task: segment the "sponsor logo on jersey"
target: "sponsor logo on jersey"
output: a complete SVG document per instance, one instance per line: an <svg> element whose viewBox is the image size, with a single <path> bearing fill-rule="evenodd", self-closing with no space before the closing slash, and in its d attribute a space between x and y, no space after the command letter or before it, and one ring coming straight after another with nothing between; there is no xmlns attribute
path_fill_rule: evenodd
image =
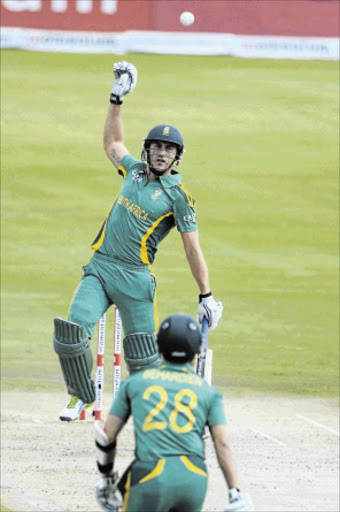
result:
<svg viewBox="0 0 340 512"><path fill-rule="evenodd" d="M158 199L163 192L164 192L162 188L158 188L152 195L151 198L154 200Z"/></svg>
<svg viewBox="0 0 340 512"><path fill-rule="evenodd" d="M133 170L132 173L132 178L133 182L141 182L143 178L143 175L138 172L137 170Z"/></svg>
<svg viewBox="0 0 340 512"><path fill-rule="evenodd" d="M195 213L190 214L186 215L183 218L183 220L187 223L196 223L196 217Z"/></svg>

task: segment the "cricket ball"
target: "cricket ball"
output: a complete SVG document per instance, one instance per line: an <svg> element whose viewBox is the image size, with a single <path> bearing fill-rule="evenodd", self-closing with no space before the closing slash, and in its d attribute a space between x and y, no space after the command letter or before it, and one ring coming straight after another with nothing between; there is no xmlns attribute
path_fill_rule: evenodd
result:
<svg viewBox="0 0 340 512"><path fill-rule="evenodd" d="M193 13L186 11L180 15L180 20L181 24L185 26L189 26L193 24L195 19Z"/></svg>

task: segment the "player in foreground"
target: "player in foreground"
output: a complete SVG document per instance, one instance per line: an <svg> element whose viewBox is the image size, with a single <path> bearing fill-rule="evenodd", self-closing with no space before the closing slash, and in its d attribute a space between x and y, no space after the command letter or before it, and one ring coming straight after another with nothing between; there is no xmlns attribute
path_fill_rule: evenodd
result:
<svg viewBox="0 0 340 512"><path fill-rule="evenodd" d="M137 70L132 64L121 62L114 65L115 80L110 98L110 105L104 129L104 148L110 160L123 178L123 184L92 246L94 253L90 263L84 267L84 275L73 299L67 320L55 318L54 347L59 357L64 377L71 399L60 415L61 420L70 421L79 418L81 411L95 400L95 386L91 376L93 363L90 342L95 325L112 304L116 304L121 314L125 338L123 342L125 362L130 373L149 367L157 366L160 362L154 335L156 328L154 299L156 283L150 268L160 242L175 225L181 235L187 260L199 288L199 322L206 316L211 330L215 328L222 314L222 304L214 300L210 287L207 266L200 247L195 211L194 200L183 187L180 174L173 169L180 163L184 150L183 137L177 128L169 124L158 125L152 128L144 141L141 160L132 157L125 146L121 110L125 95L133 90L137 81Z"/></svg>
<svg viewBox="0 0 340 512"><path fill-rule="evenodd" d="M95 438L98 470L102 475L96 486L96 498L103 510L120 511L122 506L124 512L201 512L207 490L208 476L204 457L204 442L201 434L205 424L209 426L219 464L229 489L229 503L225 511L241 512L253 510L250 500L240 491L237 470L229 442L222 394L194 372L191 362L201 347L201 333L198 323L191 317L182 313L169 316L162 322L156 340L164 363L157 368L144 370L128 377L122 384L103 427L99 421L95 421ZM120 480L114 470L117 437L131 414L133 419L135 438L135 458Z"/></svg>

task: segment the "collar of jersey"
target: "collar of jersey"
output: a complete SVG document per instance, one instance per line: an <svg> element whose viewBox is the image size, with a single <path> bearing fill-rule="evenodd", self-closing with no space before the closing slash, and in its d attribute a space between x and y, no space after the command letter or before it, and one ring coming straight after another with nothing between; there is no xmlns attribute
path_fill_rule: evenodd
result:
<svg viewBox="0 0 340 512"><path fill-rule="evenodd" d="M181 184L181 174L176 171L172 170L170 175L166 176L162 176L159 178L163 187L166 188L170 188L175 186Z"/></svg>
<svg viewBox="0 0 340 512"><path fill-rule="evenodd" d="M183 372L186 373L195 373L193 367L190 363L180 364L173 363L168 361L164 361L164 362L159 368L160 370L165 368L170 370Z"/></svg>

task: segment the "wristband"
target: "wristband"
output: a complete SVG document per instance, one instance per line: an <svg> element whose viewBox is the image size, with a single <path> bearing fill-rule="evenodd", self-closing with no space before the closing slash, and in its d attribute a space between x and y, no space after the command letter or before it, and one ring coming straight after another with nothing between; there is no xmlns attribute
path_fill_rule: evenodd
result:
<svg viewBox="0 0 340 512"><path fill-rule="evenodd" d="M120 105L124 102L121 100L120 101L118 96L117 96L112 93L110 95L110 103L113 104Z"/></svg>
<svg viewBox="0 0 340 512"><path fill-rule="evenodd" d="M97 467L99 472L104 475L107 476L111 474L112 474L113 468L113 462L108 463L104 465L101 465L97 460Z"/></svg>
<svg viewBox="0 0 340 512"><path fill-rule="evenodd" d="M205 294L199 294L199 304L203 298L207 298L211 296L212 296L212 292L211 291Z"/></svg>
<svg viewBox="0 0 340 512"><path fill-rule="evenodd" d="M96 439L95 441L95 445L102 451L106 453L108 453L116 449L116 440L109 444L104 446L100 444Z"/></svg>

